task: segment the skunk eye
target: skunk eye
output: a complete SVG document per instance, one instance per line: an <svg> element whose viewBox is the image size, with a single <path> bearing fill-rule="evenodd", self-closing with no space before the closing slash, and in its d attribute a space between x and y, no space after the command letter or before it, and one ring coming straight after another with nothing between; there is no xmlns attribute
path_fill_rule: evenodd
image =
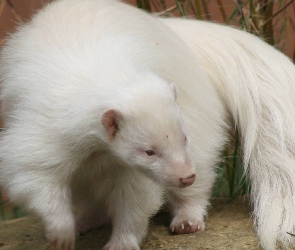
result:
<svg viewBox="0 0 295 250"><path fill-rule="evenodd" d="M155 152L153 150L148 150L144 152L149 156L151 156L155 155Z"/></svg>

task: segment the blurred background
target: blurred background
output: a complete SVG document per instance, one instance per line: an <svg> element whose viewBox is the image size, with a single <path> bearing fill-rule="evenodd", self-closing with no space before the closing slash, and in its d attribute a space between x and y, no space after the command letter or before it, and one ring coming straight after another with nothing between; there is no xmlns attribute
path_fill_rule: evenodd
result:
<svg viewBox="0 0 295 250"><path fill-rule="evenodd" d="M295 57L295 0L128 0L130 4L165 17L178 16L184 18L189 18L222 23L237 27L258 36L284 53L294 61ZM218 177L212 196L225 196L231 199L239 195L243 195L249 192L250 186L243 174L242 165L240 158L239 140L237 131L232 131L232 145L225 149L219 168L217 169ZM3 45L8 34L14 31L18 25L28 21L37 10L52 0L0 0L0 46ZM0 220L4 220L23 216L23 211L17 206L10 204L4 188L0 188ZM0 127L3 126L0 116Z"/></svg>
<svg viewBox="0 0 295 250"><path fill-rule="evenodd" d="M185 16L192 18L217 22L238 26L250 32L262 37L270 43L276 46L285 53L292 58L294 57L295 25L295 5L294 0L136 0L129 0L128 2L133 5L151 12L155 12L164 16ZM0 0L0 44L3 43L8 32L13 32L19 23L28 21L35 12L52 0Z"/></svg>

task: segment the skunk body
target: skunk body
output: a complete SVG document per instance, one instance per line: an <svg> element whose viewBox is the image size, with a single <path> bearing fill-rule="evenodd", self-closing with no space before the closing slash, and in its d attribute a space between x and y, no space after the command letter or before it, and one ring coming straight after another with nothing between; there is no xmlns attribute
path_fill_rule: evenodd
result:
<svg viewBox="0 0 295 250"><path fill-rule="evenodd" d="M112 237L103 249L138 249L145 234L149 218L159 209L163 202L163 194L166 193L172 214L171 230L178 233L187 233L205 229L203 221L215 175L214 170L221 149L226 140L226 111L213 86L189 46L157 19L135 8L113 0L59 0L51 3L44 8L28 23L20 27L18 31L10 37L1 54L1 65L0 69L2 113L5 128L0 137L0 183L7 188L11 200L24 206L41 217L45 225L47 237L55 249L74 249L75 233L83 233L92 228L111 222L113 227ZM185 131L192 131L190 136Z"/></svg>

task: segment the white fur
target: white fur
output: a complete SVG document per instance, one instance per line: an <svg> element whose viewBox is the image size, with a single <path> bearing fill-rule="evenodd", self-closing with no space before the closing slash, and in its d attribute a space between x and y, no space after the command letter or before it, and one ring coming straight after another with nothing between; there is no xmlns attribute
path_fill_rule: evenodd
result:
<svg viewBox="0 0 295 250"><path fill-rule="evenodd" d="M100 226L111 221L113 228L112 236L104 249L138 249L147 227L149 217L158 210L163 201L163 192L167 195L173 217L170 227L172 231L183 233L204 229L203 221L215 176L214 167L218 161L221 149L227 140L226 131L228 121L232 118L242 137L243 154L245 169L251 180L255 220L262 247L271 250L276 248L276 240L281 241L286 248L294 243L294 238L285 232L294 233L295 177L294 158L295 126L294 86L295 72L293 64L283 55L257 38L239 30L205 22L174 19L158 19L136 9L116 1L90 0L61 0L50 4L12 36L3 50L1 58L1 99L5 128L0 141L0 183L7 187L12 200L22 204L42 217L51 243L59 249L73 249L76 224L78 232L84 232L94 226ZM107 110L116 110L119 118L119 131L113 139L101 120ZM180 179L192 173L197 173L194 184L184 189L175 188ZM157 157L147 157L143 152L157 146ZM187 146L184 141L185 133L188 138ZM174 87L177 93L177 106ZM75 222L72 206L76 215Z"/></svg>
<svg viewBox="0 0 295 250"><path fill-rule="evenodd" d="M242 147L245 173L249 174L251 182L251 196L254 207L254 215L256 228L262 247L268 250L276 249L276 240L281 241L286 248L294 244L294 237L286 234L295 232L295 218L294 214L295 202L295 105L294 97L295 93L295 68L291 61L281 53L258 38L245 32L232 28L206 22L175 19L160 19L179 35L189 45L205 67L208 74L234 121L234 125L238 128L242 138ZM196 132L187 130L188 135ZM178 89L183 87L177 84ZM191 91L192 96L197 94Z"/></svg>
<svg viewBox="0 0 295 250"><path fill-rule="evenodd" d="M166 189L173 216L171 229L180 233L196 231L204 228L203 220L215 175L214 168L218 160L219 152L226 141L226 110L198 61L186 44L157 19L135 8L113 0L60 0L50 4L38 13L31 22L22 26L8 41L2 51L0 68L2 112L5 128L0 141L0 181L7 189L12 200L25 206L40 216L45 224L47 235L53 247L60 249L74 249L75 226L78 233L86 231L94 226L99 226L111 221L113 228L112 236L104 249L138 249L147 227L148 220L160 207L163 201L163 193ZM184 189L177 188L181 178L185 178L196 173L195 183ZM156 156L146 156L145 150L155 150ZM177 86L177 105L175 101L175 91L172 83ZM190 132L185 143L186 130Z"/></svg>

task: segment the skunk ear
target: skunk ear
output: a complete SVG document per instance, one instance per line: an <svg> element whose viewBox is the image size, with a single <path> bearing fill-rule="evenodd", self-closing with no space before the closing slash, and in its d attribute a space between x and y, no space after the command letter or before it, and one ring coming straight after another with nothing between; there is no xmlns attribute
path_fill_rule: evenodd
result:
<svg viewBox="0 0 295 250"><path fill-rule="evenodd" d="M177 92L175 83L171 83L170 85L174 95L176 101L177 97Z"/></svg>
<svg viewBox="0 0 295 250"><path fill-rule="evenodd" d="M122 121L122 115L118 110L112 109L108 109L110 110L105 111L102 116L101 121L107 132L110 140L114 139L116 135L116 134L119 130L119 123L121 119Z"/></svg>

